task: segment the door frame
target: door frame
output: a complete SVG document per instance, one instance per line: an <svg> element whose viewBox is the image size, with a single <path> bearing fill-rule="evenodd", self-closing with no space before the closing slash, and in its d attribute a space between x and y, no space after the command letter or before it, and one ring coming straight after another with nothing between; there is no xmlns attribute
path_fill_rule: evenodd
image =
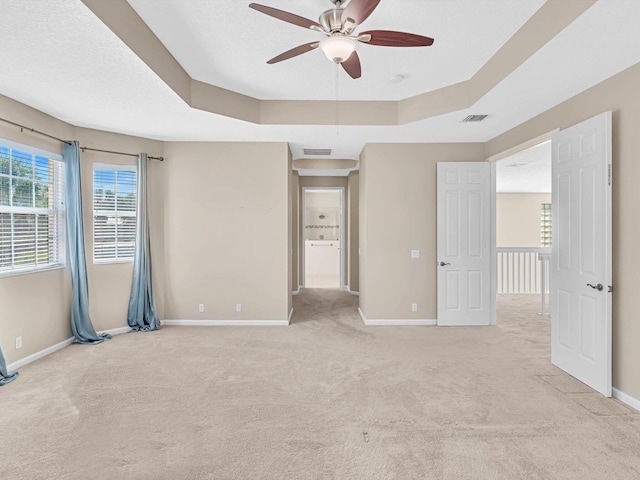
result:
<svg viewBox="0 0 640 480"><path fill-rule="evenodd" d="M491 198L492 206L491 231L492 235L491 242L491 249L492 261L491 265L492 285L492 326L497 324L496 316L497 300L497 234L496 230L497 226L496 201L496 183L497 179L496 170L496 165L497 161L507 158L512 155L552 140L554 134L560 131L560 127L552 130L508 149L486 158L485 161L492 163L491 172L492 172L491 187Z"/></svg>
<svg viewBox="0 0 640 480"><path fill-rule="evenodd" d="M339 248L340 252L339 261L339 288L345 288L345 272L346 274L345 262L346 258L345 253L345 224L344 213L345 187L310 187L304 186L302 189L301 210L300 233L300 242L299 249L302 267L299 282L302 287L306 289L306 253L305 248L306 202L306 191L339 191L340 195L339 209Z"/></svg>

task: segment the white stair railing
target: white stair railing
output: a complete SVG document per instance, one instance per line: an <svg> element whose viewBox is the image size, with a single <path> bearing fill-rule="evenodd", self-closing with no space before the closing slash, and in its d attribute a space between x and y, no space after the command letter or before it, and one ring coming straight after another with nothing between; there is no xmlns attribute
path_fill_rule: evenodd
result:
<svg viewBox="0 0 640 480"><path fill-rule="evenodd" d="M548 263L551 252L551 248L531 247L497 247L497 292L505 294L535 294L548 293Z"/></svg>

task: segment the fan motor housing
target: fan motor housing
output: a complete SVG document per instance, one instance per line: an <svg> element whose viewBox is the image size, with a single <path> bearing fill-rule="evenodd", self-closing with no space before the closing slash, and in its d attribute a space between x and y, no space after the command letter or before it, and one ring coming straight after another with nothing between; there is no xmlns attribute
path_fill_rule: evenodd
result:
<svg viewBox="0 0 640 480"><path fill-rule="evenodd" d="M333 32L340 31L342 27L342 18L343 8L336 8L334 9L328 10L321 14L319 18L319 22L327 32Z"/></svg>

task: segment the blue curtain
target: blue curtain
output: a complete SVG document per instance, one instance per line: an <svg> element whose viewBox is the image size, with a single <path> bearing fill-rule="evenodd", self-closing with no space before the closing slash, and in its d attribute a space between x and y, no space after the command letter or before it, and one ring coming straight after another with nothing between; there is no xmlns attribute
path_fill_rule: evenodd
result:
<svg viewBox="0 0 640 480"><path fill-rule="evenodd" d="M95 332L89 315L87 275L85 253L80 161L80 151L78 141L73 141L71 145L65 144L64 151L65 173L66 207L67 230L69 251L69 262L72 279L72 301L71 324L76 343L89 344L99 343L112 337L107 334L99 335Z"/></svg>
<svg viewBox="0 0 640 480"><path fill-rule="evenodd" d="M133 279L127 319L132 331L148 331L157 330L160 325L155 306L155 301L152 283L152 271L148 213L147 190L147 153L140 153L137 162L137 208L136 213L137 219Z"/></svg>
<svg viewBox="0 0 640 480"><path fill-rule="evenodd" d="M18 372L7 372L6 362L2 352L2 348L0 346L0 386L4 385L14 380L19 376Z"/></svg>

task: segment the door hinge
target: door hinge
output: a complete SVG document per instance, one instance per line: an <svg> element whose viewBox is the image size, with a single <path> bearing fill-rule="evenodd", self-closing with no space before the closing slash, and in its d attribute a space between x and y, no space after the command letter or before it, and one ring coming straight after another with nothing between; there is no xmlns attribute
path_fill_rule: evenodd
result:
<svg viewBox="0 0 640 480"><path fill-rule="evenodd" d="M609 285L608 288L608 293L613 293L613 286Z"/></svg>
<svg viewBox="0 0 640 480"><path fill-rule="evenodd" d="M611 186L612 174L612 165L610 164L608 164L608 186Z"/></svg>

